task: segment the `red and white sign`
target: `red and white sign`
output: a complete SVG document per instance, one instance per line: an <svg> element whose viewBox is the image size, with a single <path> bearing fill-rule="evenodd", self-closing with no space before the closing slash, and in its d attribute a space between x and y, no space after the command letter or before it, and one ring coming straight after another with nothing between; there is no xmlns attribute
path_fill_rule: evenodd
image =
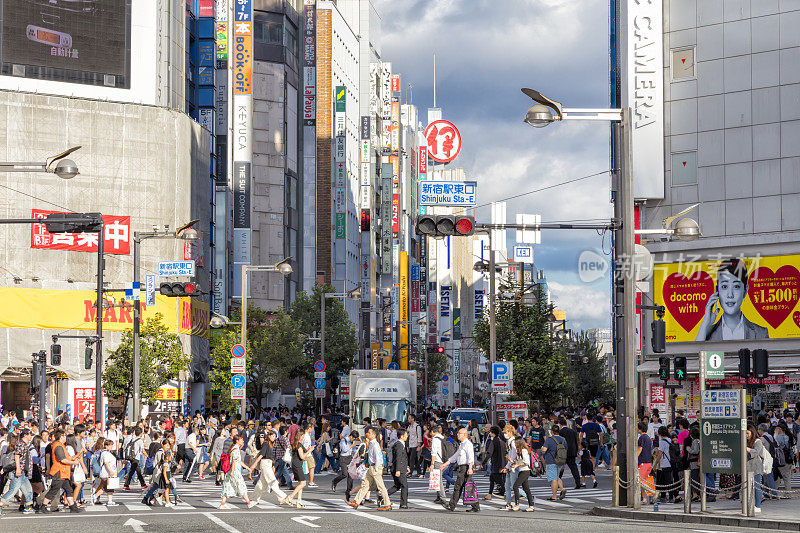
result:
<svg viewBox="0 0 800 533"><path fill-rule="evenodd" d="M50 234L44 224L33 223L31 227L31 248L67 250L89 252L96 252L98 245L98 233L68 233ZM104 253L129 255L131 246L130 217L124 216L104 215ZM49 214L62 212L33 209L31 218L43 219Z"/></svg>
<svg viewBox="0 0 800 533"><path fill-rule="evenodd" d="M418 174L427 174L427 164L428 154L426 146L419 146L419 157Z"/></svg>
<svg viewBox="0 0 800 533"><path fill-rule="evenodd" d="M391 76L391 91L394 92L400 92L400 76L399 74L395 74Z"/></svg>
<svg viewBox="0 0 800 533"><path fill-rule="evenodd" d="M197 17L214 17L214 4L213 0L199 0L198 5L198 10Z"/></svg>
<svg viewBox="0 0 800 533"><path fill-rule="evenodd" d="M496 407L498 411L502 411L519 410L528 409L528 405L527 402L513 402L511 403L497 403Z"/></svg>
<svg viewBox="0 0 800 533"><path fill-rule="evenodd" d="M95 405L95 388L74 388L74 405L75 411L74 416L82 421L87 417L94 419Z"/></svg>
<svg viewBox="0 0 800 533"><path fill-rule="evenodd" d="M393 235L396 239L399 233L399 193L395 192L392 196L392 210L391 214L392 228Z"/></svg>
<svg viewBox="0 0 800 533"><path fill-rule="evenodd" d="M184 260L188 261L191 260L195 261L195 265L198 267L204 267L204 232L198 230L197 233L199 238L194 241L188 241L184 242Z"/></svg>
<svg viewBox="0 0 800 533"><path fill-rule="evenodd" d="M427 142L427 149L431 158L438 162L445 163L449 162L455 159L459 153L461 148L461 137L459 131L451 122L444 120L436 120L428 125L424 133L425 138Z"/></svg>
<svg viewBox="0 0 800 533"><path fill-rule="evenodd" d="M340 386L340 395L343 396L349 396L349 386Z"/></svg>

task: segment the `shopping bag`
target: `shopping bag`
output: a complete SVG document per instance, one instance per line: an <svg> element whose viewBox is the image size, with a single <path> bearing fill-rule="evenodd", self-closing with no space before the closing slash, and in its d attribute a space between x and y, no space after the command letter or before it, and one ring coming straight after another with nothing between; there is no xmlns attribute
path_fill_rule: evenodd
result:
<svg viewBox="0 0 800 533"><path fill-rule="evenodd" d="M119 489L120 485L120 481L118 477L114 476L112 477L107 478L106 489L110 490L114 490Z"/></svg>
<svg viewBox="0 0 800 533"><path fill-rule="evenodd" d="M441 485L441 470L435 468L430 471L428 490L430 492L439 492Z"/></svg>
<svg viewBox="0 0 800 533"><path fill-rule="evenodd" d="M645 490L648 497L654 495L655 485L655 481L652 475L646 478L643 485Z"/></svg>
<svg viewBox="0 0 800 533"><path fill-rule="evenodd" d="M79 484L83 483L87 480L86 475L82 467L78 466L75 470L73 474L73 482L77 484Z"/></svg>

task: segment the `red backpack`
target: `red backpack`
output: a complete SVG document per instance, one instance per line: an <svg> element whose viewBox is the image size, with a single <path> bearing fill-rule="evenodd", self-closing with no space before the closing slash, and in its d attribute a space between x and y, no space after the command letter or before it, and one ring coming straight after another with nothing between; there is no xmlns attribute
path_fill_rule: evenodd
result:
<svg viewBox="0 0 800 533"><path fill-rule="evenodd" d="M220 457L220 467L223 472L226 473L231 470L231 464L230 457L228 453L223 453Z"/></svg>

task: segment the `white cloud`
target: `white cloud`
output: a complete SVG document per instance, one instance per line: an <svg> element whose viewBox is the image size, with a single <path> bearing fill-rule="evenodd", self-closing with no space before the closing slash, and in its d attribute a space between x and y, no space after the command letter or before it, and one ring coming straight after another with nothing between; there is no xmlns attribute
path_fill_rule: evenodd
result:
<svg viewBox="0 0 800 533"><path fill-rule="evenodd" d="M564 284L548 280L548 286L554 299L554 303L557 309L566 311L568 326L573 330L610 327L610 296L609 292L591 288L584 284Z"/></svg>

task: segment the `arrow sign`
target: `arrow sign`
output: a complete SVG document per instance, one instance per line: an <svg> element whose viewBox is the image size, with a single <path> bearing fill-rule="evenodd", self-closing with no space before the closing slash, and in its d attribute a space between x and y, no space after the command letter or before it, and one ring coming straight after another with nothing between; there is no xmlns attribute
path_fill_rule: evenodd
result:
<svg viewBox="0 0 800 533"><path fill-rule="evenodd" d="M143 526L148 525L143 522L133 518L129 518L122 526L130 526L135 533L143 533Z"/></svg>
<svg viewBox="0 0 800 533"><path fill-rule="evenodd" d="M321 518L317 516L309 516L303 515L305 516L292 517L292 520L301 524L305 525L309 527L318 528L322 526L311 523L311 521Z"/></svg>

